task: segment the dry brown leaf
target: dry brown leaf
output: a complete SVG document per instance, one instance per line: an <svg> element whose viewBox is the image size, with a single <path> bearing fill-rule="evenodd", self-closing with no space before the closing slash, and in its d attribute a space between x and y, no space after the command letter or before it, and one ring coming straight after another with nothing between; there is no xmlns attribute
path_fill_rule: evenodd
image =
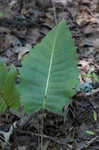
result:
<svg viewBox="0 0 99 150"><path fill-rule="evenodd" d="M84 22L89 22L90 21L90 17L88 13L84 11L82 12L81 13L81 14L77 16L76 17L76 22L79 26L80 25Z"/></svg>

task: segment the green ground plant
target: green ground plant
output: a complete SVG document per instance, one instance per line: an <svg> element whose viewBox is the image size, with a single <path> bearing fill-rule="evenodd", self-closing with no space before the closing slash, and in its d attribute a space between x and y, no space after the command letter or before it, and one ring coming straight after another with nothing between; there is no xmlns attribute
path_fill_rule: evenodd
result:
<svg viewBox="0 0 99 150"><path fill-rule="evenodd" d="M9 72L8 71L8 70L5 64L1 61L0 62L0 112L3 113L5 112L8 107L10 107L16 109L19 107L20 103L20 95L17 89L16 90L15 82L17 77L17 73L15 67L12 65Z"/></svg>
<svg viewBox="0 0 99 150"><path fill-rule="evenodd" d="M75 93L74 89L75 87L78 83L78 76L79 72L77 66L77 57L76 48L75 48L71 33L68 28L65 21L63 20L54 28L48 34L42 41L42 42L32 49L29 54L24 60L22 63L22 67L19 69L20 73L20 78L21 82L18 86L21 96L21 100L24 105L25 111L30 113L34 111L36 111L42 108L50 109L50 110L58 113L61 112L62 107L69 101L74 94Z"/></svg>

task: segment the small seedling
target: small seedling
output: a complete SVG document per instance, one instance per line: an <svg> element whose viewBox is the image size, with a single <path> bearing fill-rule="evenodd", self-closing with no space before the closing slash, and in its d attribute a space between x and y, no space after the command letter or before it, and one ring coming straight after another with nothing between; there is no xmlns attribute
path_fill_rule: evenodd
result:
<svg viewBox="0 0 99 150"><path fill-rule="evenodd" d="M86 133L90 135L94 135L96 134L92 131L87 130Z"/></svg>
<svg viewBox="0 0 99 150"><path fill-rule="evenodd" d="M97 73L91 72L93 71L89 70L87 76L92 78L97 81L99 81L99 79L97 75L95 74Z"/></svg>
<svg viewBox="0 0 99 150"><path fill-rule="evenodd" d="M96 111L93 111L93 117L96 122L97 119L97 115Z"/></svg>

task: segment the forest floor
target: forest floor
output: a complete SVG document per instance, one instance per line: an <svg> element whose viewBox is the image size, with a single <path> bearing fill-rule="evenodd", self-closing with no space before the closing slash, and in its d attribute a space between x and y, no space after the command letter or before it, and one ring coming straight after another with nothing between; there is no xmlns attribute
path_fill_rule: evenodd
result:
<svg viewBox="0 0 99 150"><path fill-rule="evenodd" d="M13 129L13 133L10 137L9 143L5 146L4 150L64 150L99 150L99 83L98 85L99 77L99 1L97 0L57 0L0 0L0 60L2 60L7 64L8 69L12 63L17 67L21 67L21 62L24 58L35 45L40 42L43 37L58 23L64 18L71 32L77 48L78 58L78 66L81 70L79 78L81 84L91 82L96 83L94 89L86 94L81 93L76 95L72 98L72 102L67 106L63 108L61 116L47 110L41 110L37 112L30 115L25 113L21 110L18 111L10 110L5 114L1 116L0 123L0 130L5 132L9 130L13 123L13 122L17 121L17 128ZM43 142L41 145L42 133L42 111L44 112L43 133ZM1 140L1 134L0 137Z"/></svg>

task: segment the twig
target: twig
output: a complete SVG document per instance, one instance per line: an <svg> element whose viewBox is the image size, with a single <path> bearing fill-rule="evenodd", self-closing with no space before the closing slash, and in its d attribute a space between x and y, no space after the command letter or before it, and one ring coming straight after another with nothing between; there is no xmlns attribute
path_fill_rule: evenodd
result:
<svg viewBox="0 0 99 150"><path fill-rule="evenodd" d="M52 0L53 10L55 22L56 25L57 23L56 11L55 2L53 1Z"/></svg>
<svg viewBox="0 0 99 150"><path fill-rule="evenodd" d="M67 143L66 138L64 142L64 139L59 139L58 141L57 137L48 136L43 134L43 139L44 138L51 140L56 143L62 145L66 145L67 147ZM26 136L26 134L30 136L37 136L41 137L42 135L37 133L32 133L28 131L18 131L16 128L16 132L17 131L21 134L25 134Z"/></svg>
<svg viewBox="0 0 99 150"><path fill-rule="evenodd" d="M85 149L87 148L99 138L99 136L97 136L93 138L89 141L82 143L82 142L77 145L78 146L76 150L80 150Z"/></svg>

